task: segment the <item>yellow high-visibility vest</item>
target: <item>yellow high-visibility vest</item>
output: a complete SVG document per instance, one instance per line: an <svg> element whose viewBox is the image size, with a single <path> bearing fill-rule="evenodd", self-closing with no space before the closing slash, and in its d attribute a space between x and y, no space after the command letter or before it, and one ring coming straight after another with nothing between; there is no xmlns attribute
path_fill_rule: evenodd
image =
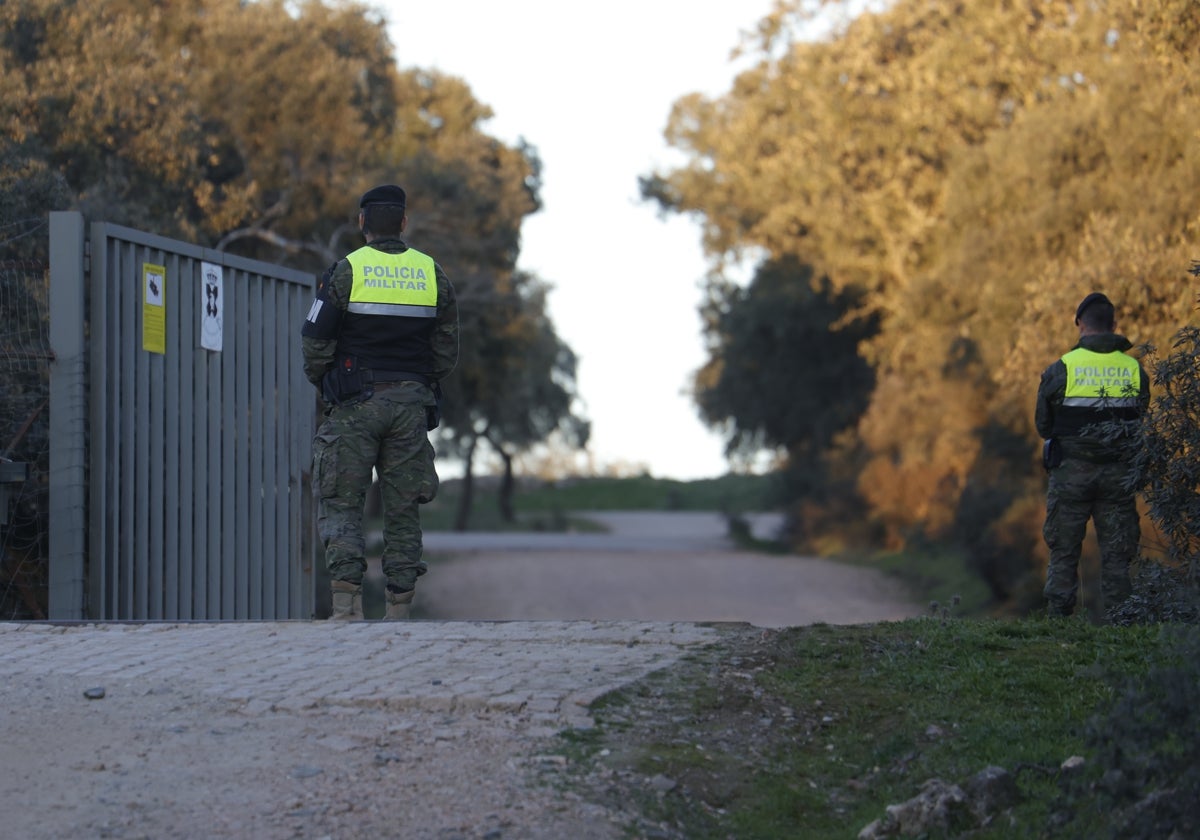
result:
<svg viewBox="0 0 1200 840"><path fill-rule="evenodd" d="M346 257L354 272L347 312L358 314L434 318L437 313L437 286L434 260L430 256L411 248L400 253L388 253L366 245Z"/></svg>
<svg viewBox="0 0 1200 840"><path fill-rule="evenodd" d="M1141 381L1139 364L1137 360L1121 352L1100 353L1082 348L1077 348L1064 355L1061 360L1066 364L1067 381L1063 406L1075 408L1100 408L1135 407L1138 402Z"/></svg>

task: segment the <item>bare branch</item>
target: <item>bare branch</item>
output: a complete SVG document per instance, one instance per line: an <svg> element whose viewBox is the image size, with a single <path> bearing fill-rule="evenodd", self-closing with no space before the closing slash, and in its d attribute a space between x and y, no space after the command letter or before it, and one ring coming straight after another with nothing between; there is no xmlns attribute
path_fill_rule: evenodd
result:
<svg viewBox="0 0 1200 840"><path fill-rule="evenodd" d="M338 258L331 250L318 243L310 243L289 239L273 231L256 227L250 227L232 231L223 236L214 248L219 251L226 251L233 242L245 239L259 239L292 254L308 252L316 254L326 261L334 261Z"/></svg>

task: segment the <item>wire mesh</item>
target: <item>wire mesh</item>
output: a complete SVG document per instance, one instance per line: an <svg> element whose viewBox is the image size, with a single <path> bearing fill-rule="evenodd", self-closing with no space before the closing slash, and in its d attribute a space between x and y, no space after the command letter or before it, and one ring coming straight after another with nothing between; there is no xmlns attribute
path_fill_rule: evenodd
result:
<svg viewBox="0 0 1200 840"><path fill-rule="evenodd" d="M0 620L45 619L48 613L48 561L49 383L51 357L48 312L48 271L45 258L4 259L0 250L0 458L6 465L0 487ZM28 477L17 467L28 463Z"/></svg>

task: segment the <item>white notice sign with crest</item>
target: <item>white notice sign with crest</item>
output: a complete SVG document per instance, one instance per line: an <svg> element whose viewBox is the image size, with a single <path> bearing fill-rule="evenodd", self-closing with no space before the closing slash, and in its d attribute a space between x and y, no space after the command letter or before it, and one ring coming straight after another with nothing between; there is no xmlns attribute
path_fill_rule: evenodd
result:
<svg viewBox="0 0 1200 840"><path fill-rule="evenodd" d="M201 266L202 281L201 288L201 345L207 350L222 351L223 296L223 267L205 262Z"/></svg>

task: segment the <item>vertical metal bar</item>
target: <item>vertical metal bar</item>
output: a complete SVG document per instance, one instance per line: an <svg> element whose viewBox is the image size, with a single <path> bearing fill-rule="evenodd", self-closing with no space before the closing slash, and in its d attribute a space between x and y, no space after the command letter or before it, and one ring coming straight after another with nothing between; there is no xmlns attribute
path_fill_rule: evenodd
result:
<svg viewBox="0 0 1200 840"><path fill-rule="evenodd" d="M242 408L238 414L241 424L242 461L238 482L245 500L240 509L239 531L242 535L242 584L242 618L258 618L258 601L262 587L263 551L263 463L260 398L263 387L262 367L263 361L263 310L262 287L257 277L247 274L242 280L242 292L246 301L245 310L253 328L248 332L239 393Z"/></svg>
<svg viewBox="0 0 1200 840"><path fill-rule="evenodd" d="M266 378L264 372L269 362L270 350L263 334L268 330L264 298L265 278L257 274L250 277L251 316L252 326L250 334L251 362L249 369L248 418L250 427L248 461L250 466L249 485L251 496L249 507L250 569L248 618L262 618L263 610L265 567L276 560L270 553L264 514L271 501L264 463L268 455L270 444L265 396Z"/></svg>
<svg viewBox="0 0 1200 840"><path fill-rule="evenodd" d="M102 412L105 419L104 450L93 457L93 463L104 461L107 472L103 497L93 504L105 521L107 531L104 554L100 559L107 570L107 593L105 618L114 619L124 617L123 608L128 596L127 580L128 570L124 562L125 546L128 541L124 537L123 504L131 491L130 482L123 481L130 446L126 444L122 426L122 396L127 387L124 345L129 344L122 331L122 316L127 307L125 300L131 293L121 281L121 249L116 241L108 238L108 226L97 222L92 232L93 266L100 262L104 267L103 286L95 286L103 302L103 319L108 334L103 347L105 375L108 383L103 395L103 404L97 408L96 413ZM98 309L93 297L93 313Z"/></svg>
<svg viewBox="0 0 1200 840"><path fill-rule="evenodd" d="M236 619L236 570L238 566L237 514L240 501L236 484L238 451L236 446L238 435L237 374L241 363L243 326L245 322L244 295L240 294L241 279L240 272L234 272L226 297L226 303L232 303L231 311L227 311L227 322L231 327L225 335L228 342L222 361L221 446L222 457L221 472L221 536L222 540L221 565L221 598L220 619Z"/></svg>
<svg viewBox="0 0 1200 840"><path fill-rule="evenodd" d="M97 620L108 619L114 612L113 596L114 591L112 571L109 561L111 550L110 540L115 540L116 529L109 527L108 505L116 468L107 456L111 452L108 410L115 378L110 375L111 299L106 293L108 273L107 246L103 225L92 224L90 238L91 256L90 313L87 331L89 346L89 421L90 437L88 459L90 473L89 488L89 542L88 575L89 605L86 617Z"/></svg>
<svg viewBox="0 0 1200 840"><path fill-rule="evenodd" d="M273 615L276 573L280 559L276 540L275 517L279 503L275 453L277 446L276 403L275 399L277 350L274 340L280 313L275 305L275 283L264 275L256 277L260 301L259 315L261 348L260 361L260 388L253 390L260 429L261 499L261 538L260 609L263 616Z"/></svg>
<svg viewBox="0 0 1200 840"><path fill-rule="evenodd" d="M137 616L137 575L138 545L146 545L139 531L137 519L138 481L138 449L145 444L143 428L139 423L137 414L139 359L142 353L139 310L142 294L138 250L132 243L116 242L113 247L118 253L118 260L112 276L113 282L122 286L119 337L122 345L119 360L121 383L118 433L121 439L120 516L120 549L118 558L122 581L121 606L116 618L127 619Z"/></svg>
<svg viewBox="0 0 1200 840"><path fill-rule="evenodd" d="M112 588L108 618L126 618L129 604L131 567L128 563L128 526L125 519L132 492L132 480L125 480L131 467L132 442L125 440L132 431L125 428L124 401L128 399L129 385L126 348L131 342L125 331L129 305L126 301L133 292L123 280L122 269L123 245L104 236L93 236L94 250L98 247L95 243L103 243L103 257L106 267L106 318L110 335L106 349L111 384L104 408L108 429L105 445L109 454L108 462L112 465L103 508L110 534L104 562L109 569Z"/></svg>
<svg viewBox="0 0 1200 840"><path fill-rule="evenodd" d="M275 328L272 342L274 361L272 378L269 387L269 398L275 435L270 451L271 459L274 541L275 550L272 556L270 600L273 611L281 617L290 617L288 591L290 582L296 576L292 573L298 554L288 538L288 514L291 503L289 492L288 430L289 420L287 397L289 390L289 363L293 357L288 338L296 328L292 325L286 283L272 283L273 297L271 308Z"/></svg>
<svg viewBox="0 0 1200 840"><path fill-rule="evenodd" d="M133 319L137 327L137 348L131 360L135 371L133 381L134 390L132 422L140 442L134 453L134 492L133 515L134 529L132 534L134 546L133 583L133 604L131 618L144 619L148 617L150 532L146 514L148 508L150 463L149 456L150 440L150 356L141 344L145 325L142 308L145 300L145 290L141 275L142 265L149 260L145 247L135 247L133 266L138 282L138 297Z"/></svg>
<svg viewBox="0 0 1200 840"><path fill-rule="evenodd" d="M275 496L275 539L277 548L274 602L276 611L282 616L292 617L290 589L297 577L294 571L298 557L296 546L292 543L288 526L293 500L290 493L290 417L288 399L290 388L290 364L292 356L289 339L296 329L292 324L287 284L276 283L275 288L275 319L276 371L271 391L277 434L274 454Z"/></svg>
<svg viewBox="0 0 1200 840"><path fill-rule="evenodd" d="M204 509L206 532L203 558L206 587L205 602L200 614L207 618L219 618L221 614L222 559L224 547L222 540L223 496L220 485L222 458L223 367L225 358L229 355L229 347L227 343L221 353L208 352L205 362L207 388L206 393L207 435L203 482L206 498ZM225 335L229 335L231 308L227 306L225 312ZM230 286L226 275L226 296Z"/></svg>
<svg viewBox="0 0 1200 840"><path fill-rule="evenodd" d="M223 535L223 494L219 485L223 461L222 442L223 370L225 360L230 354L228 342L221 353L209 352L204 364L207 384L206 397L206 415L207 437L204 458L204 482L198 485L204 488L206 499L204 514L206 529L203 547L204 570L206 585L204 602L197 610L206 618L221 618ZM225 311L226 337L230 332L232 309L227 306ZM228 274L225 287L226 296L230 287Z"/></svg>
<svg viewBox="0 0 1200 840"><path fill-rule="evenodd" d="M176 253L163 253L162 264L167 270L166 328L167 332L166 354L159 357L162 364L162 381L158 393L162 406L155 419L155 426L161 429L162 439L161 461L151 474L161 477L162 489L157 498L162 499L162 513L155 519L161 522L161 538L154 559L160 582L154 589L158 604L156 618L179 619L179 491L180 477L179 438L179 371L183 356L180 339L180 316L185 287L184 266L188 263Z"/></svg>
<svg viewBox="0 0 1200 840"><path fill-rule="evenodd" d="M298 550L301 578L294 606L296 618L310 618L315 614L316 548L317 542L312 504L311 479L311 449L316 423L316 400L313 389L304 374L299 340L294 339L292 354L293 362L289 392L291 407L289 414L292 419L292 468L294 472L291 485L295 500L292 510L291 532ZM310 287L294 287L291 296L293 304L290 320L293 324L301 323L314 290Z"/></svg>
<svg viewBox="0 0 1200 840"><path fill-rule="evenodd" d="M49 617L53 619L79 619L85 617L87 524L86 519L87 474L85 445L87 422L84 311L85 293L85 247L82 215L74 212L50 212L50 291L51 311L49 338L54 357L50 378L49 516L54 525L49 534Z"/></svg>
<svg viewBox="0 0 1200 840"><path fill-rule="evenodd" d="M143 474L146 478L146 490L139 516L146 528L147 544L145 559L144 610L139 618L162 619L164 552L164 476L165 447L164 430L166 413L165 394L165 371L167 355L142 351L142 359L145 364L145 391L144 428L148 431L149 447L142 450ZM163 252L146 250L143 254L143 260L162 266L169 272L169 261ZM168 273L164 278L164 309L172 305L174 278ZM169 322L163 326L168 333L166 351L170 350Z"/></svg>
<svg viewBox="0 0 1200 840"><path fill-rule="evenodd" d="M169 545L175 557L169 568L174 571L175 591L170 602L175 609L167 618L193 618L192 566L194 559L192 548L192 534L196 533L196 496L196 460L199 449L196 443L196 387L194 377L196 355L199 351L196 339L199 288L203 288L199 259L181 258L179 274L179 341L174 344L180 353L175 365L175 407L173 419L176 439L172 451L178 466L179 477L174 482L175 505L167 501L168 516L173 518Z"/></svg>
<svg viewBox="0 0 1200 840"><path fill-rule="evenodd" d="M189 506L191 512L190 523L192 575L187 617L192 618L207 619L207 579L210 568L209 541L215 513L208 493L212 410L218 400L211 398L212 378L216 366L211 358L220 354L193 346L193 378L191 392L195 398L191 408L193 428L192 467L189 483L191 496Z"/></svg>

